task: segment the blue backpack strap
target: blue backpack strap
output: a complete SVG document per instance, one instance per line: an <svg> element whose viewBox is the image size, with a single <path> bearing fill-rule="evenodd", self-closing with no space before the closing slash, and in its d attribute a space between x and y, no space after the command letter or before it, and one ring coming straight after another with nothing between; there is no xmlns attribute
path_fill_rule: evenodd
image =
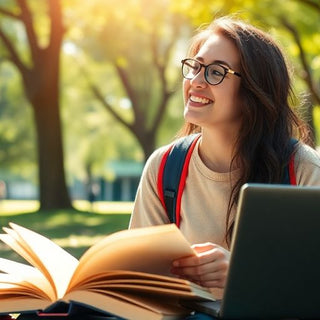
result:
<svg viewBox="0 0 320 320"><path fill-rule="evenodd" d="M180 221L180 207L182 194L187 174L189 162L193 149L200 135L198 134L194 134L178 139L165 155L164 155L162 163L160 167L158 178L158 194L167 213L171 223L176 223L179 227Z"/></svg>
<svg viewBox="0 0 320 320"><path fill-rule="evenodd" d="M291 137L290 142L290 153L291 153L288 165L286 167L284 172L284 176L281 184L296 185L296 180L294 166L294 151L295 147L298 142L299 141Z"/></svg>
<svg viewBox="0 0 320 320"><path fill-rule="evenodd" d="M158 194L163 206L167 213L171 223L176 223L179 227L180 223L180 216L181 198L187 175L190 158L195 145L200 135L198 134L193 134L179 139L167 150L162 159L158 175ZM282 184L287 184L296 185L296 180L294 168L294 150L297 140L292 138L290 141L290 147L291 153L290 160L285 169Z"/></svg>

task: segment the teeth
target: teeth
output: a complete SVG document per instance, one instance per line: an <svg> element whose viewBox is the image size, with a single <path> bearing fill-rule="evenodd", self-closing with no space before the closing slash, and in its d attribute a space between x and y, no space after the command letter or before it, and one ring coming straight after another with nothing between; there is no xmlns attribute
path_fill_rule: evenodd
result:
<svg viewBox="0 0 320 320"><path fill-rule="evenodd" d="M210 102L210 100L208 99L195 96L190 96L190 100L194 102L203 103L201 104L206 104Z"/></svg>

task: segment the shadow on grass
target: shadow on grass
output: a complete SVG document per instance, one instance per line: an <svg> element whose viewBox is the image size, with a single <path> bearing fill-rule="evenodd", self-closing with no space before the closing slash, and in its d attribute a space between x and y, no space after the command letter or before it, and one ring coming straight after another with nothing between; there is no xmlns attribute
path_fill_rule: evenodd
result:
<svg viewBox="0 0 320 320"><path fill-rule="evenodd" d="M127 229L131 214L98 214L74 210L56 210L54 211L39 211L32 213L25 213L9 216L0 216L0 223L1 227L7 226L9 222L13 222L22 226L28 228L41 234L52 240L65 249L71 254L77 258L81 256L86 249L107 235L120 230ZM0 257L22 261L6 245L0 243Z"/></svg>

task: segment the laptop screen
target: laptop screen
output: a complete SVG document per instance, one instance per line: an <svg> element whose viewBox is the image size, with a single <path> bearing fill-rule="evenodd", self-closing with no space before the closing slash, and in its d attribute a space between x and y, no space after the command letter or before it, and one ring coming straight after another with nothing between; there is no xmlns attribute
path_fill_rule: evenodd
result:
<svg viewBox="0 0 320 320"><path fill-rule="evenodd" d="M319 298L320 282L320 187L295 187L286 185L246 184L241 189L233 239L231 247L231 257L228 277L220 311L220 316L227 319L256 318L320 318Z"/></svg>

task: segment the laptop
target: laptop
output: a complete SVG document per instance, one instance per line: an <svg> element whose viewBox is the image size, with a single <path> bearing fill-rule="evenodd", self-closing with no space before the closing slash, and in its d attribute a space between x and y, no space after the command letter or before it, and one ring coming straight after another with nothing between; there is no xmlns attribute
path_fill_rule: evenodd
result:
<svg viewBox="0 0 320 320"><path fill-rule="evenodd" d="M231 257L229 269L224 295L222 301L208 302L195 302L193 306L196 310L207 313L221 319L320 319L320 187L306 187L282 185L260 184L245 184L241 189L233 240L231 246Z"/></svg>

